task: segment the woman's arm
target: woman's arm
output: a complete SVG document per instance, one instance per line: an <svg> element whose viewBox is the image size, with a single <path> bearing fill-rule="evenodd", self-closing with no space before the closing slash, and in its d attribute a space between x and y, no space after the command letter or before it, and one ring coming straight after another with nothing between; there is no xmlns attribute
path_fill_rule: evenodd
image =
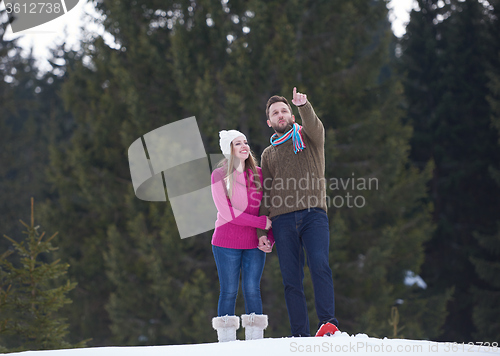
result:
<svg viewBox="0 0 500 356"><path fill-rule="evenodd" d="M233 224L241 226L248 226L263 229L265 229L267 220L267 216L257 216L246 213L233 207L230 200L226 194L224 177L220 170L216 170L212 173L211 184L211 189L214 202L219 213L223 219Z"/></svg>

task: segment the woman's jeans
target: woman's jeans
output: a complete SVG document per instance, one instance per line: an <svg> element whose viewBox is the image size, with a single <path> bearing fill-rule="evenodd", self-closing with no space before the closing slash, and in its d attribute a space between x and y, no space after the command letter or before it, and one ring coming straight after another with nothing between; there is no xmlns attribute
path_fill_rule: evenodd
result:
<svg viewBox="0 0 500 356"><path fill-rule="evenodd" d="M316 312L321 324L328 321L338 325L338 321L334 317L334 289L331 269L329 265L329 246L330 236L328 218L326 212L318 207L279 215L272 218L272 225L283 282L285 289L285 298L291 327L292 335L297 336L310 336L310 330L307 307L303 284L304 275L305 253L307 256L307 261L310 271L314 292Z"/></svg>
<svg viewBox="0 0 500 356"><path fill-rule="evenodd" d="M253 249L235 249L212 246L214 256L219 277L220 289L220 293L218 305L218 316L235 315L235 308L237 295L239 287L240 271L242 275L242 288L246 314L262 314L262 304L260 288L260 283L265 263L266 253L257 248Z"/></svg>

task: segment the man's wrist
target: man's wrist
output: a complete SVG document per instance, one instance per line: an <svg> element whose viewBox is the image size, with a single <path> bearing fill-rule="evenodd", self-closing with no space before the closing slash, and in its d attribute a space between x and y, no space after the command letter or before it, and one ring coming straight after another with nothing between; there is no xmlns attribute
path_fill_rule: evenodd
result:
<svg viewBox="0 0 500 356"><path fill-rule="evenodd" d="M296 106L299 108L301 108L307 105L309 102L307 99L306 102L304 104Z"/></svg>

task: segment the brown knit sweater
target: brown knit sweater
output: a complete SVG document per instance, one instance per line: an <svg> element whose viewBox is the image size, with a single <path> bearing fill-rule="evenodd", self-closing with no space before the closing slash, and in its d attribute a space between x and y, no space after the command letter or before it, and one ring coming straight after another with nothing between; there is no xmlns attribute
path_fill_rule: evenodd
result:
<svg viewBox="0 0 500 356"><path fill-rule="evenodd" d="M267 215L271 218L275 216L295 211L317 207L327 211L326 196L326 181L324 177L325 167L325 157L324 153L325 135L324 126L315 113L313 108L309 101L298 108L302 121L302 132L305 149L294 154L292 138L277 146L270 145L262 152L261 165L263 177L263 198L260 208L259 215ZM265 236L267 231L257 229L258 236Z"/></svg>

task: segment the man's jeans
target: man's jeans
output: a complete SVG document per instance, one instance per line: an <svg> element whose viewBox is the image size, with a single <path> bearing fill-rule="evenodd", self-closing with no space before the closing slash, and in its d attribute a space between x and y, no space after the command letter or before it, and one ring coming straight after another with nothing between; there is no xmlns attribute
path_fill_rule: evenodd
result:
<svg viewBox="0 0 500 356"><path fill-rule="evenodd" d="M316 310L320 323L329 321L337 324L334 314L334 290L331 269L329 265L329 242L330 238L328 218L326 212L318 207L279 215L272 218L272 225L285 291L285 297L291 328L292 336L310 336L310 329L306 302L303 285L305 260L304 249L307 255L307 261L310 271L314 290Z"/></svg>
<svg viewBox="0 0 500 356"><path fill-rule="evenodd" d="M266 253L257 248L253 249L235 249L212 246L214 256L219 277L220 289L220 293L218 305L218 316L235 315L235 307L237 295L239 287L240 271L242 275L242 288L246 314L262 314L262 304L260 288L260 283L265 263Z"/></svg>

